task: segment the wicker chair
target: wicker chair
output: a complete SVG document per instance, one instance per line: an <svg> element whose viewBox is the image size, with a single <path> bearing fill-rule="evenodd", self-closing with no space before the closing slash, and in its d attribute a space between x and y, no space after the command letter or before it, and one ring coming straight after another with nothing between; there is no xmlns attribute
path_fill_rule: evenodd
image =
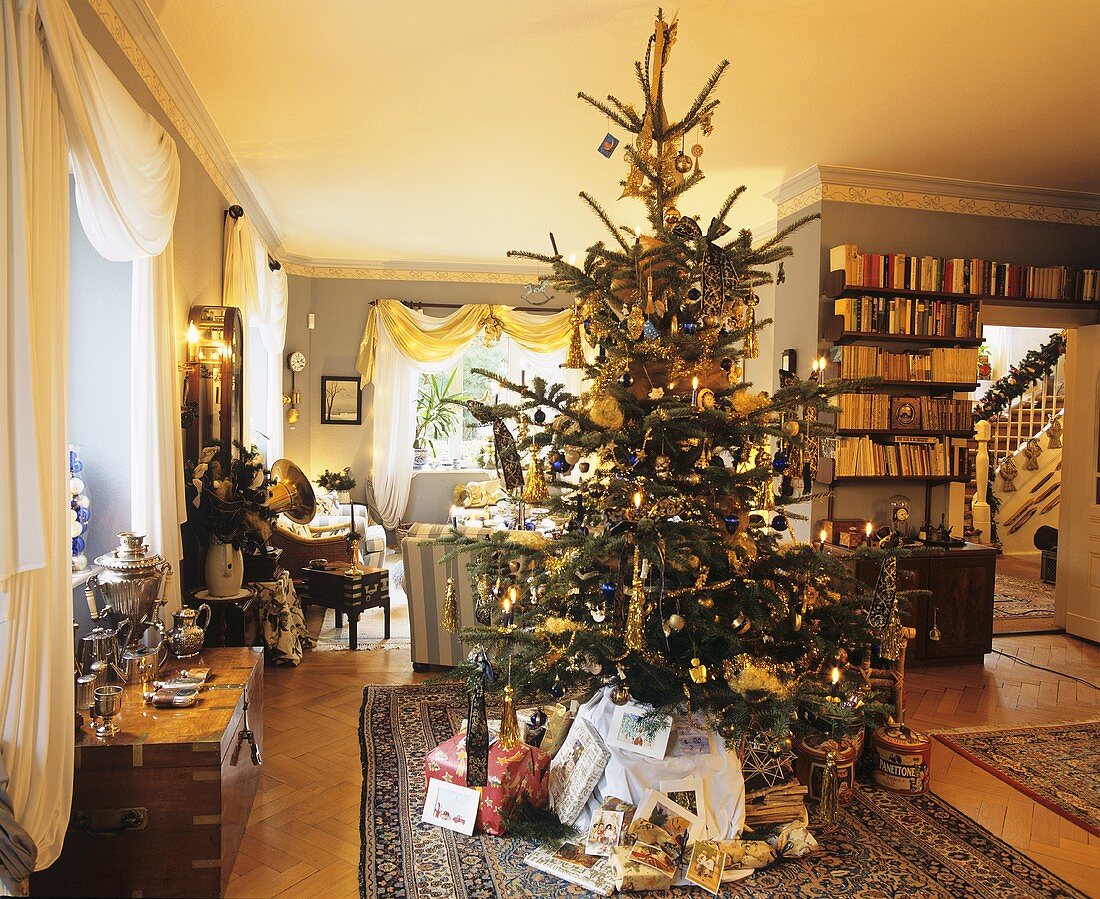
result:
<svg viewBox="0 0 1100 899"><path fill-rule="evenodd" d="M343 528L345 533L332 535L302 536L276 524L269 540L270 545L283 550L281 563L295 581L301 580L303 568L307 566L310 560L323 558L331 562L341 562L350 563L352 559L350 546L346 536L347 528Z"/></svg>

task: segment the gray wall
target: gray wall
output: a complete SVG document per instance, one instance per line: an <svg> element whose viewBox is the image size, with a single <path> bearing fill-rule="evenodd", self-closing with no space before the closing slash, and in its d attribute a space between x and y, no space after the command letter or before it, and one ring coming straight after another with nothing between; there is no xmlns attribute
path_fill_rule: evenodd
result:
<svg viewBox="0 0 1100 899"><path fill-rule="evenodd" d="M828 347L819 340L821 315L830 313L821 300L830 247L854 242L865 252L980 258L1030 265L1067 265L1073 267L1100 267L1100 241L1097 230L1091 227L825 201L800 211L797 215L820 212L821 220L813 221L790 238L796 255L786 263L787 282L779 287L772 367L778 367L779 355L785 346L798 349L800 374L805 377L814 354ZM872 485L843 485L833 503L833 517L866 519L870 514L879 525L889 520L889 495L901 491L913 501L914 523L925 518L923 486L908 481L894 490L885 482ZM987 323L1059 328L1082 320L1079 313L1064 313L1039 306L1032 309L988 310L983 314ZM796 534L803 539L816 532L816 521L828 514L827 502L817 502L810 511L811 524L795 523ZM947 492L941 488L933 490L930 516L937 521ZM781 229L798 216L792 216L777 222ZM805 504L796 511L807 512ZM835 366L828 373L836 376Z"/></svg>
<svg viewBox="0 0 1100 899"><path fill-rule="evenodd" d="M369 436L373 427L372 408L373 388L369 385L364 389L362 426L320 424L320 380L323 375L355 376L357 357L371 301L379 299L395 299L408 302L441 303L456 306L484 303L514 306L520 305L524 289L521 285L496 285L443 282L389 281L290 277L286 353L301 350L307 355L307 367L296 379L301 398L301 418L296 428L285 430L285 455L304 469L312 480L325 469L338 470L350 465L359 485L351 494L358 501L364 500L364 486L369 470ZM284 367L284 394L290 393L290 372ZM315 313L316 329L307 330L307 315Z"/></svg>

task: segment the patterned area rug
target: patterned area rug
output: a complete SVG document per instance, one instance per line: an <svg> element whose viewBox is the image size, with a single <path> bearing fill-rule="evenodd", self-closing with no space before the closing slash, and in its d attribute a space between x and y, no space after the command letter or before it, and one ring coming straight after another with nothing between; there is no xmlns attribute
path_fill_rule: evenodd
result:
<svg viewBox="0 0 1100 899"><path fill-rule="evenodd" d="M465 713L464 695L452 687L424 685L405 687L366 687L360 722L364 782L362 802L360 891L362 899L431 899L550 896L590 896L588 892L526 866L522 861L535 845L526 841L477 835L467 837L420 822L424 796L423 760L427 751L453 734ZM824 852L813 858L786 862L758 873L724 892L746 897L809 896L867 899L895 896L917 896L927 899L958 899L962 897L1079 897L1083 895L929 793L912 799L862 785L842 811L834 832L818 836ZM704 895L693 888L645 894L653 899Z"/></svg>
<svg viewBox="0 0 1100 899"><path fill-rule="evenodd" d="M997 730L936 734L937 739L972 762L1056 813L1100 838L1100 721L1083 723L1005 730Z"/></svg>
<svg viewBox="0 0 1100 899"><path fill-rule="evenodd" d="M1012 619L1028 617L1052 617L1054 613L1055 590L1053 586L1041 582L998 573L995 580L994 618Z"/></svg>

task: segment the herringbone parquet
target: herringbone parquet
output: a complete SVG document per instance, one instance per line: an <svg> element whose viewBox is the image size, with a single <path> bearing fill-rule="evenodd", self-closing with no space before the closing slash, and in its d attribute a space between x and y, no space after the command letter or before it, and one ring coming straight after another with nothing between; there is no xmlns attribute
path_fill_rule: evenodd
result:
<svg viewBox="0 0 1100 899"><path fill-rule="evenodd" d="M227 892L233 897L355 897L358 889L360 766L357 717L365 683L404 684L424 679L412 672L408 652L376 651L310 653L298 669L268 669L265 673L265 774ZM909 722L921 730L990 725L1017 726L1100 717L1097 691L997 655L989 655L985 664L913 670L909 676ZM1094 891L1100 883L1100 842L937 743L933 757L933 788L939 795L1082 890ZM1074 673L1094 682L1100 681L1100 649L1061 635L999 637L995 647L1028 661Z"/></svg>

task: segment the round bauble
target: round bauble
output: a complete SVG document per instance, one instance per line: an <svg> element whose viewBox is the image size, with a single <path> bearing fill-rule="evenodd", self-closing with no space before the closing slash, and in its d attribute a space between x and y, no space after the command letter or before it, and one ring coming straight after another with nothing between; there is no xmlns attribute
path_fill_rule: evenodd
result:
<svg viewBox="0 0 1100 899"><path fill-rule="evenodd" d="M86 526L82 523L74 519L70 524L70 536L73 538L80 537L84 531Z"/></svg>
<svg viewBox="0 0 1100 899"><path fill-rule="evenodd" d="M702 476L700 472L693 470L685 475L684 479L686 483L693 486L698 485L702 482Z"/></svg>
<svg viewBox="0 0 1100 899"><path fill-rule="evenodd" d="M564 451L564 457L566 462L571 466L575 465L579 462L581 455L578 450L570 448Z"/></svg>
<svg viewBox="0 0 1100 899"><path fill-rule="evenodd" d="M547 417L546 412L540 408L536 409L532 416L535 423L540 425L545 423Z"/></svg>
<svg viewBox="0 0 1100 899"><path fill-rule="evenodd" d="M609 697L614 704L619 705L624 705L630 701L630 693L628 688L624 685L620 685L613 688L610 692Z"/></svg>
<svg viewBox="0 0 1100 899"><path fill-rule="evenodd" d="M517 559L511 559L508 563L509 570L514 574L519 573L521 566L521 562Z"/></svg>
<svg viewBox="0 0 1100 899"><path fill-rule="evenodd" d="M788 468L789 460L785 453L776 453L772 461L773 470L778 473L782 473Z"/></svg>
<svg viewBox="0 0 1100 899"><path fill-rule="evenodd" d="M788 438L796 437L800 430L800 426L798 421L794 421L793 420L785 423L783 427L783 431Z"/></svg>
<svg viewBox="0 0 1100 899"><path fill-rule="evenodd" d="M559 699L563 697L565 693L565 690L559 679L555 679L549 690L552 697Z"/></svg>
<svg viewBox="0 0 1100 899"><path fill-rule="evenodd" d="M591 466L589 462L585 461L581 461L578 465L579 470L583 474L587 474L589 471Z"/></svg>
<svg viewBox="0 0 1100 899"><path fill-rule="evenodd" d="M670 629L677 632L681 630L685 627L686 623L685 619L680 615L675 613L670 615L667 622Z"/></svg>
<svg viewBox="0 0 1100 899"><path fill-rule="evenodd" d="M74 522L78 521L78 511L74 508L69 509L70 515L70 521Z"/></svg>
<svg viewBox="0 0 1100 899"><path fill-rule="evenodd" d="M546 724L547 716L541 709L535 709L529 717L528 722L532 727L540 727Z"/></svg>
<svg viewBox="0 0 1100 899"><path fill-rule="evenodd" d="M74 555L83 553L85 549L85 542L83 537L79 536L72 538L72 550Z"/></svg>
<svg viewBox="0 0 1100 899"><path fill-rule="evenodd" d="M69 483L70 494L74 496L80 495L84 489L84 482L79 477L71 477Z"/></svg>
<svg viewBox="0 0 1100 899"><path fill-rule="evenodd" d="M774 530L781 531L785 531L788 526L788 522L784 515L778 514L772 518L771 526Z"/></svg>
<svg viewBox="0 0 1100 899"><path fill-rule="evenodd" d="M674 160L674 164L676 171L682 174L686 174L692 170L694 165L691 157L681 151L676 156Z"/></svg>
<svg viewBox="0 0 1100 899"><path fill-rule="evenodd" d="M619 383L625 388L629 388L634 384L634 378L628 371L619 377Z"/></svg>
<svg viewBox="0 0 1100 899"><path fill-rule="evenodd" d="M723 358L720 362L720 366L723 371L727 373L731 371L734 364L732 359L727 357L728 358Z"/></svg>
<svg viewBox="0 0 1100 899"><path fill-rule="evenodd" d="M697 302L701 297L701 291L697 288L693 287L688 290L687 295L688 300L692 302Z"/></svg>
<svg viewBox="0 0 1100 899"><path fill-rule="evenodd" d="M72 571L82 571L88 567L88 561L86 556L82 553L72 556Z"/></svg>
<svg viewBox="0 0 1100 899"><path fill-rule="evenodd" d="M90 506L90 501L87 495L82 494L77 496L75 500L78 506L78 507L86 509Z"/></svg>
<svg viewBox="0 0 1100 899"><path fill-rule="evenodd" d="M598 624L602 623L606 618L606 612L602 606L593 605L589 604L588 607L589 614L593 621Z"/></svg>

